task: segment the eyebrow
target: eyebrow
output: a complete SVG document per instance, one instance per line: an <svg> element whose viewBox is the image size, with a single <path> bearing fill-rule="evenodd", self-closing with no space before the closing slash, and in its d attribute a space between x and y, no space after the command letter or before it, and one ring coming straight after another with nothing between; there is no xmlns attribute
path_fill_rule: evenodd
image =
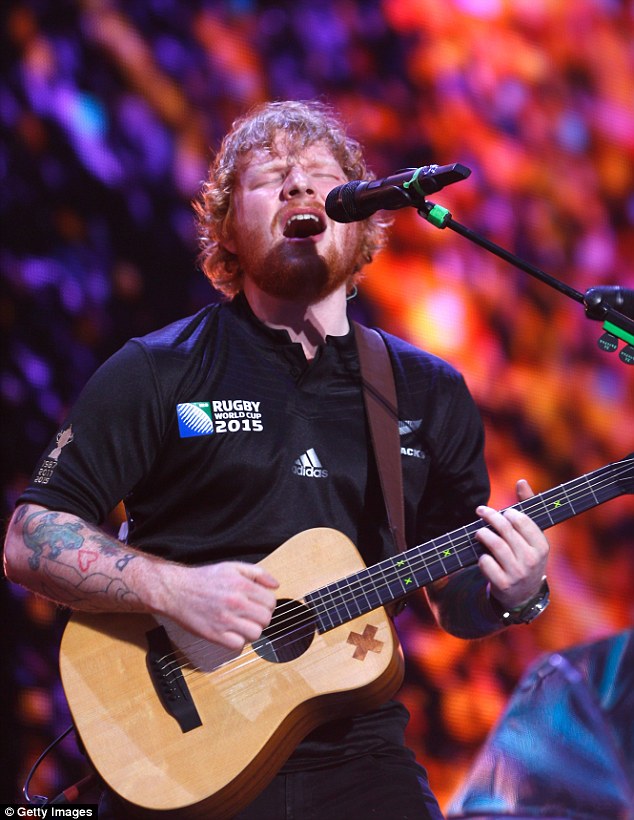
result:
<svg viewBox="0 0 634 820"><path fill-rule="evenodd" d="M255 172L266 172L288 167L296 160L292 156L285 159L281 157L272 156L269 158L263 158L261 162L247 163L246 170L251 170ZM305 165L308 169L322 166L331 167L345 175L338 162L334 157L323 157L325 158L310 159Z"/></svg>

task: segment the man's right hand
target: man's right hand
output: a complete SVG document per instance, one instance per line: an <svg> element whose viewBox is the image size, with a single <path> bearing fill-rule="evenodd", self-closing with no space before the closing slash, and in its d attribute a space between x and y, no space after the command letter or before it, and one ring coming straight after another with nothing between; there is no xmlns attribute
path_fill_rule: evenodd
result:
<svg viewBox="0 0 634 820"><path fill-rule="evenodd" d="M186 629L212 642L233 650L241 650L245 643L255 641L269 623L276 604L275 590L279 585L276 579L258 565L234 561L191 567L162 562L154 565L157 572L156 587L152 594L152 607L167 615Z"/></svg>

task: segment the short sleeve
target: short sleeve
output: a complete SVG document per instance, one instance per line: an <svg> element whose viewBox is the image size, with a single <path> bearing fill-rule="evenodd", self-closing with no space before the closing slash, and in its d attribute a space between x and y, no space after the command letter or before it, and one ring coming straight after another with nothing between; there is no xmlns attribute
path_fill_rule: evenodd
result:
<svg viewBox="0 0 634 820"><path fill-rule="evenodd" d="M141 343L133 339L105 363L91 378L54 438L44 452L33 474L30 484L20 497L18 503L32 502L53 509L75 514L90 522L100 524L115 507L149 471L158 451L165 423L163 407L151 359Z"/></svg>

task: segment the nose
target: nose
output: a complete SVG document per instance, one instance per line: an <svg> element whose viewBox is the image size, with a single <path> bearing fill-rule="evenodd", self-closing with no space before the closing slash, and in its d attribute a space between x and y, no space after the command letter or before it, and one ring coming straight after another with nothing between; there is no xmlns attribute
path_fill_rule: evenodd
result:
<svg viewBox="0 0 634 820"><path fill-rule="evenodd" d="M283 199L290 199L305 194L309 196L315 196L315 190L312 184L309 176L301 166L295 165L290 168L283 183L281 194Z"/></svg>

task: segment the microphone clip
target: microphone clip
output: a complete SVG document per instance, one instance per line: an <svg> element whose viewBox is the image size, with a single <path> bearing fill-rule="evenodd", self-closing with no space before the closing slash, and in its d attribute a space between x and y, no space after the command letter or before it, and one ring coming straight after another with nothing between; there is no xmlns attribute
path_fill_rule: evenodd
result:
<svg viewBox="0 0 634 820"><path fill-rule="evenodd" d="M598 345L601 350L608 352L615 352L619 345L619 340L624 341L625 345L619 353L619 357L625 364L634 365L634 291L626 289L619 286L612 285L592 287L584 293L584 304L586 315L592 319L603 321L604 334L598 339Z"/></svg>

